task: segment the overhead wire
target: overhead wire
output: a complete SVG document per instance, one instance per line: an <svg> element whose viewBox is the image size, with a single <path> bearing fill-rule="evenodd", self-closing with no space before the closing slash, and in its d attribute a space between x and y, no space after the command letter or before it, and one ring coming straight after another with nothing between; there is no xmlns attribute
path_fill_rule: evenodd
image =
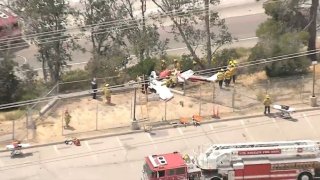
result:
<svg viewBox="0 0 320 180"><path fill-rule="evenodd" d="M119 25L119 29L116 25L116 27L109 27L105 29L99 30L100 32L93 33L93 35L97 35L106 33L111 32L112 29L116 29L120 31L124 30L133 29L141 26L143 26L135 23L137 22L130 22L135 24L133 26L129 26L132 24L129 24ZM70 39L84 39L87 37L80 37L78 38L66 35L62 37L60 36L54 37L50 37L43 39L41 39L41 41L50 40L46 42L40 42L37 44L45 44L54 42L67 40ZM0 49L0 51L4 50L20 48L26 47L30 46L24 42L19 42L21 43L15 43L11 45L15 45L13 47L11 46L3 48ZM181 17L188 16L188 14L184 13L185 14L174 16L177 17ZM197 12L202 12L203 10L199 11ZM7 45L2 45L2 46L6 46ZM16 46L19 45L21 46ZM23 45L20 45L21 44ZM0 46L1 47L1 44Z"/></svg>
<svg viewBox="0 0 320 180"><path fill-rule="evenodd" d="M65 29L55 30L44 32L30 34L26 35L22 35L17 37L5 38L0 40L0 43L11 41L15 41L22 38L22 37L27 38L39 38L39 37L51 35L51 36L56 34L60 36L62 32L63 33L74 30L79 30L88 29L96 27L112 26L112 25L123 22L126 23L135 23L142 20L142 18L133 19L127 18L129 19L122 19L111 21L98 23L85 25L84 26L68 28ZM204 6L204 8L196 8L192 10L188 10L187 12L174 10L165 12L160 12L157 14L161 14L156 18L163 18L172 15L177 16L181 16L181 15L185 16L189 14L190 12L194 13L199 12L204 12L207 8L209 6ZM149 15L151 16L146 16L145 19L151 19L155 18L154 15Z"/></svg>
<svg viewBox="0 0 320 180"><path fill-rule="evenodd" d="M289 60L293 58L316 54L320 53L320 49L315 49L317 50L306 51L299 53L295 53L273 57L261 59L257 60L252 63L239 63L239 64L238 68L245 67L253 66L261 64L265 64L277 61ZM53 99L54 98L62 99L63 97L59 95L57 96L53 96L49 97L39 98L31 100L12 103L0 105L0 110L5 109L24 106L41 102L45 102ZM135 82L131 82L123 84L111 86L109 88L111 89L131 86L138 85L142 83L147 83L151 82L148 80L144 80L146 81ZM203 73L200 74L202 75L206 75L211 74L218 72L217 68L218 70L226 66L221 66L213 69L209 69L210 71ZM89 93L93 90L89 89L91 90L86 90L78 92L79 93ZM98 88L99 92L100 91L104 88ZM199 72L200 71L195 71L195 73ZM136 86L135 88L139 87L140 86ZM294 56L289 56L289 55L293 55Z"/></svg>

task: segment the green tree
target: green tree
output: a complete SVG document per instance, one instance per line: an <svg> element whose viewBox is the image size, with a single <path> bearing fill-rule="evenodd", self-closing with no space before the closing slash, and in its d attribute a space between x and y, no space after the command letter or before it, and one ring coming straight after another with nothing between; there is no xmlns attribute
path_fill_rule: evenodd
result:
<svg viewBox="0 0 320 180"><path fill-rule="evenodd" d="M37 56L38 60L42 63L44 80L48 81L48 73L51 81L56 82L59 80L63 72L63 70L68 61L72 61L71 52L79 48L74 39L70 38L71 36L66 27L67 27L70 21L66 19L74 13L65 0L27 0L29 1L22 0L18 0L14 2L13 6L17 13L25 20L26 24L26 34L40 33L35 36L30 36L30 39L36 44L38 48L38 52Z"/></svg>
<svg viewBox="0 0 320 180"><path fill-rule="evenodd" d="M17 63L16 63L12 60L13 56L14 55L2 52L1 51L0 56L2 60L0 60L0 104L4 104L9 103L16 101L19 97L18 91L17 91L20 83L17 77L14 72L14 70L17 65Z"/></svg>
<svg viewBox="0 0 320 180"><path fill-rule="evenodd" d="M264 4L265 11L271 18L261 24L256 32L257 37L259 37L259 41L252 50L249 60L253 61L266 58L296 53L308 44L308 32L303 30L307 23L306 17L300 12L299 4L299 0L281 1L273 0ZM268 64L264 67L266 70L268 76L277 76L288 75L307 72L309 64L306 57L288 57L287 60L277 61ZM260 66L254 66L255 69Z"/></svg>
<svg viewBox="0 0 320 180"><path fill-rule="evenodd" d="M170 33L173 34L176 41L180 41L179 36L185 44L192 58L204 69L205 66L196 53L196 49L205 41L207 42L205 50L207 55L207 62L211 65L211 58L214 53L223 45L232 41L231 35L228 31L224 20L219 18L218 13L213 11L209 11L209 7L210 5L214 6L220 2L217 0L210 0L209 2L206 0L181 0L177 1L167 0L152 0L152 2L158 6L165 15L173 22ZM205 20L204 29L200 23L200 21ZM213 32L209 30L213 28L217 30ZM166 18L161 19L165 20Z"/></svg>
<svg viewBox="0 0 320 180"><path fill-rule="evenodd" d="M132 51L140 61L145 60L143 59L149 58L153 55L158 55L165 56L165 50L169 41L168 39L161 41L160 39L160 35L158 32L158 26L153 23L151 24L149 20L147 24L146 9L146 0L122 0L123 5L125 13L127 18L126 25L123 31L127 38L129 43L128 46L133 48L129 50ZM133 5L135 3L140 3L140 11L136 12Z"/></svg>

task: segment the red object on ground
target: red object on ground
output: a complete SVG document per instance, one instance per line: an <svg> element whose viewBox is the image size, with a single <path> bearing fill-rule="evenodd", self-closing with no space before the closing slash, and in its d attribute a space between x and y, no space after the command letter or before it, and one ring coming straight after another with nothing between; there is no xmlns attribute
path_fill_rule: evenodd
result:
<svg viewBox="0 0 320 180"><path fill-rule="evenodd" d="M165 78L171 75L171 71L169 70L165 70L161 72L160 71L159 78Z"/></svg>

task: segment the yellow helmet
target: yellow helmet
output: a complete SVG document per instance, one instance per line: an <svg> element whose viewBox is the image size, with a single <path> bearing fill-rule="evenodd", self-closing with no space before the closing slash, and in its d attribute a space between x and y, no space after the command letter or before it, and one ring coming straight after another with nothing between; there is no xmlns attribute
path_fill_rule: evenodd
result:
<svg viewBox="0 0 320 180"><path fill-rule="evenodd" d="M266 99L269 99L271 97L268 95L266 95Z"/></svg>
<svg viewBox="0 0 320 180"><path fill-rule="evenodd" d="M172 61L176 62L179 60L175 59Z"/></svg>
<svg viewBox="0 0 320 180"><path fill-rule="evenodd" d="M164 58L163 60L162 58L161 62L165 62Z"/></svg>
<svg viewBox="0 0 320 180"><path fill-rule="evenodd" d="M193 64L197 64L197 62L195 61L193 61Z"/></svg>

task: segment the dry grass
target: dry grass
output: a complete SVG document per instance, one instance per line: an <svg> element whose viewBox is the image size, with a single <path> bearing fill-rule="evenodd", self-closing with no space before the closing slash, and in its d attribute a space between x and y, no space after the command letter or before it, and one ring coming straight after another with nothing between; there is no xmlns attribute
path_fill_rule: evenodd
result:
<svg viewBox="0 0 320 180"><path fill-rule="evenodd" d="M255 84L259 83L259 82L267 79L267 75L266 75L265 71L259 71L261 72L252 73L254 74L244 75L240 75L238 78L237 82L238 82L244 85L245 86L251 86Z"/></svg>
<svg viewBox="0 0 320 180"><path fill-rule="evenodd" d="M4 112L0 113L0 121L16 120L21 118L24 115L24 111L20 110L12 110L14 111Z"/></svg>

